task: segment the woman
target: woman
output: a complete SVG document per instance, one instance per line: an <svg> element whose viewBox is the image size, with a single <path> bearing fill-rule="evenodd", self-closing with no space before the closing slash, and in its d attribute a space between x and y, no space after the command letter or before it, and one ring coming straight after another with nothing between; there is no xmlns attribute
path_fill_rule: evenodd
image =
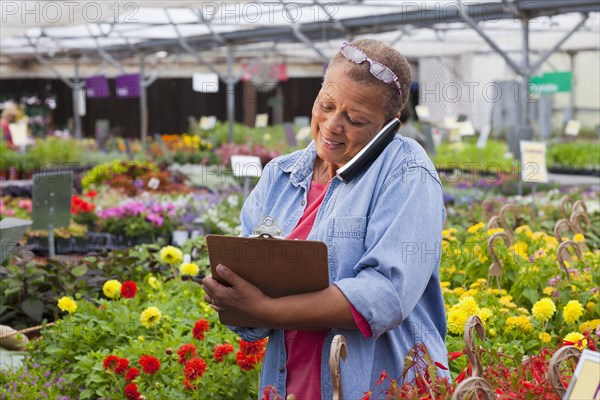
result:
<svg viewBox="0 0 600 400"><path fill-rule="evenodd" d="M335 175L338 169L345 165L391 120L398 117L407 100L410 82L410 67L406 60L393 48L375 40L360 40L345 45L332 59L325 75L322 88L313 106L311 127L314 139L306 149L275 159L267 165L257 186L246 201L242 211L242 235L247 237L266 216L272 216L288 238L324 241L328 247L330 287L321 291L272 299L222 265L216 269L232 286L224 287L209 276L204 280L206 299L216 310L241 312L255 322L252 328L232 327L244 340L251 341L269 337L261 378L261 389L272 384L280 394L294 394L298 400L332 398L332 386L328 365L328 357L333 335L342 334L346 340L349 355L341 365L343 393L347 399L359 398L372 388L384 370L395 379L402 375L404 358L415 344L425 343L433 361L448 365L445 344L446 322L444 305L438 274L441 245L441 233L445 215L440 181L431 162L421 147L412 140L396 135L375 160L352 180L346 181ZM446 371L438 370L440 376L447 376Z"/></svg>

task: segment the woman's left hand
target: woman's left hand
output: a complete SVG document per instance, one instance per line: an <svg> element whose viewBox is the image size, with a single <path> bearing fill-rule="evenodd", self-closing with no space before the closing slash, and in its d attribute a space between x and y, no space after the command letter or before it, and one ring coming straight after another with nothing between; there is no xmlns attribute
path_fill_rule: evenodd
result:
<svg viewBox="0 0 600 400"><path fill-rule="evenodd" d="M230 269L220 263L216 268L219 275L232 286L229 287L221 284L210 275L202 280L206 294L204 298L216 312L231 312L242 316L246 319L253 321L253 325L258 324L264 326L264 314L265 304L271 299L258 288L238 275Z"/></svg>

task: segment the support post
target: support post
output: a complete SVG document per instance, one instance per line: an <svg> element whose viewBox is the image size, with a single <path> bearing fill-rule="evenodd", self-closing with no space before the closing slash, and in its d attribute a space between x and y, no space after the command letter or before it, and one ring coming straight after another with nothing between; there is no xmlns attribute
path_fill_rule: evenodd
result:
<svg viewBox="0 0 600 400"><path fill-rule="evenodd" d="M148 120L147 97L147 86L145 80L145 56L143 53L140 57L140 124L141 132L140 136L142 144L142 151L145 155L147 132L148 134Z"/></svg>
<svg viewBox="0 0 600 400"><path fill-rule="evenodd" d="M233 75L233 56L231 46L227 46L227 76L226 80L227 90L227 111L229 140L230 144L234 142L234 130L235 108L235 79Z"/></svg>
<svg viewBox="0 0 600 400"><path fill-rule="evenodd" d="M74 130L75 130L74 135L76 139L81 139L82 137L81 115L80 114L79 103L81 99L81 90L82 86L79 77L79 62L78 57L74 57L74 77L72 85L73 101L73 108Z"/></svg>
<svg viewBox="0 0 600 400"><path fill-rule="evenodd" d="M523 98L523 102L521 110L521 126L528 126L530 121L529 118L529 90L530 72L529 49L529 19L525 17L521 19L522 29L523 46L522 51L523 62L522 74L524 91Z"/></svg>

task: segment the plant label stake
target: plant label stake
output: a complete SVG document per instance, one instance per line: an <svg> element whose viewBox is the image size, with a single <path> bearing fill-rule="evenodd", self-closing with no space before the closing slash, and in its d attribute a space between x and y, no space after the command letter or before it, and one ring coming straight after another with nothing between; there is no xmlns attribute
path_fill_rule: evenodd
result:
<svg viewBox="0 0 600 400"><path fill-rule="evenodd" d="M492 235L488 241L488 251L492 258L492 264L489 268L488 273L487 287L489 287L491 279L495 278L498 290L501 288L500 281L501 283L502 270L502 266L500 260L495 251L495 241L500 238L502 238L507 246L511 245L510 244L510 240L507 234L499 232Z"/></svg>
<svg viewBox="0 0 600 400"><path fill-rule="evenodd" d="M467 356L472 368L472 376L464 380L457 386L451 400L460 400L468 398L477 398L487 400L495 400L495 395L494 390L488 382L480 376L483 371L481 359L474 342L474 330L482 341L485 339L485 331L482 322L478 316L473 315L468 318L465 325L464 340Z"/></svg>
<svg viewBox="0 0 600 400"><path fill-rule="evenodd" d="M335 335L332 342L330 351L329 364L333 387L333 400L342 400L342 386L339 356L345 361L347 354L347 348L344 336L340 335Z"/></svg>
<svg viewBox="0 0 600 400"><path fill-rule="evenodd" d="M565 252L568 256L567 248L570 246L573 247L578 258L580 261L582 258L582 253L580 248L575 241L565 241L559 245L557 249L556 256L559 266L563 268L566 274L568 280L570 280L569 272L565 264Z"/></svg>
<svg viewBox="0 0 600 400"><path fill-rule="evenodd" d="M44 172L33 175L33 184L32 195L33 199L32 218L33 222L32 229L48 229L48 243L49 259L55 258L54 235L53 228L68 227L70 223L71 204L71 200L73 184L73 171L58 171L56 172Z"/></svg>

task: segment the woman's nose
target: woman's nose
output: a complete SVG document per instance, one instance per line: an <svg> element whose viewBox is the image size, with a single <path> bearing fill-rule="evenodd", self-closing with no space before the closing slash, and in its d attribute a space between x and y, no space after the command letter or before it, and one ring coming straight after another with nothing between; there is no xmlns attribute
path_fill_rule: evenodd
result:
<svg viewBox="0 0 600 400"><path fill-rule="evenodd" d="M342 116L339 114L335 113L327 116L327 119L325 124L325 128L330 132L336 134L341 134L343 131L343 123Z"/></svg>

